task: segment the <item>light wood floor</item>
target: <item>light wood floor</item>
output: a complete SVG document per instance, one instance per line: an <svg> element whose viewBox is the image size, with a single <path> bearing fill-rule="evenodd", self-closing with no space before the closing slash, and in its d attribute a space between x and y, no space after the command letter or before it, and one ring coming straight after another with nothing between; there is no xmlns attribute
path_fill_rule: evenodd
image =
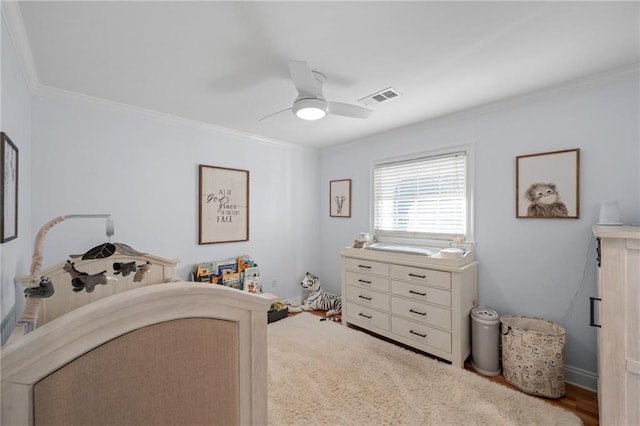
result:
<svg viewBox="0 0 640 426"><path fill-rule="evenodd" d="M566 393L563 397L556 399L534 396L547 402L561 407L574 413L581 418L585 426L599 426L598 408L597 393L581 388L568 383L565 386ZM472 367L469 359L465 364L465 369L475 373L489 380L503 385L520 392L519 389L506 382L505 378L501 375L493 377L488 377L478 374Z"/></svg>
<svg viewBox="0 0 640 426"><path fill-rule="evenodd" d="M599 426L598 408L597 393L567 383L565 387L566 393L563 397L556 399L552 399L541 397L533 396L552 404L559 406L574 413L581 418L585 426ZM520 390L506 382L504 376L488 377L475 372L471 366L470 359L465 364L465 369L474 373L488 380L501 384L519 392ZM382 339L422 354L426 356L430 355L382 337L376 336ZM324 312L316 310L313 314L324 317ZM363 330L357 329L366 332L366 330Z"/></svg>

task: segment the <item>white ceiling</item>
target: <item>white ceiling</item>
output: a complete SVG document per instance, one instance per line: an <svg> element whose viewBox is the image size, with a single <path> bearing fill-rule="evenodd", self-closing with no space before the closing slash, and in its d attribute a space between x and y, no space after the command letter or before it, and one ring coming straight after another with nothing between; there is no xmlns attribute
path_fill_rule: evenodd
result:
<svg viewBox="0 0 640 426"><path fill-rule="evenodd" d="M12 21L8 26L26 65L32 64L36 88L67 91L219 126L265 139L318 147L330 146L402 126L624 68L639 64L639 2L632 2L336 2L169 2L23 1L7 15ZM373 107L374 114L365 120L330 115L317 122L303 122L288 112L259 123L260 118L291 105L297 94L288 74L288 60L304 60L327 77L323 91L328 100L350 103L391 86L403 96Z"/></svg>

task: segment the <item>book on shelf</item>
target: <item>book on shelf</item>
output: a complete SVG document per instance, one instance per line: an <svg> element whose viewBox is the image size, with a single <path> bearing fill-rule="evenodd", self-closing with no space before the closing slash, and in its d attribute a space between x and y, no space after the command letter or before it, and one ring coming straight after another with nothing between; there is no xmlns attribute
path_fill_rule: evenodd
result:
<svg viewBox="0 0 640 426"><path fill-rule="evenodd" d="M216 275L222 276L229 273L235 273L239 272L238 269L237 259L229 259L213 262L213 268Z"/></svg>
<svg viewBox="0 0 640 426"><path fill-rule="evenodd" d="M262 291L261 277L259 275L257 276L253 276L245 277L243 286L243 290L250 293L261 293Z"/></svg>
<svg viewBox="0 0 640 426"><path fill-rule="evenodd" d="M243 255L235 258L197 264L194 269L193 276L193 280L197 282L204 282L218 284L254 293L261 293L262 289L260 271L257 264L249 255Z"/></svg>
<svg viewBox="0 0 640 426"><path fill-rule="evenodd" d="M244 270L244 276L247 277L258 276L260 275L259 268L260 267L255 266L253 267L249 267L245 269Z"/></svg>
<svg viewBox="0 0 640 426"><path fill-rule="evenodd" d="M236 272L235 273L231 273L223 274L222 277L222 284L225 286L240 289L242 288L241 283L240 277L240 273Z"/></svg>
<svg viewBox="0 0 640 426"><path fill-rule="evenodd" d="M211 282L212 278L215 274L213 270L213 266L212 263L202 263L197 265L196 266L194 272L194 281L199 282Z"/></svg>

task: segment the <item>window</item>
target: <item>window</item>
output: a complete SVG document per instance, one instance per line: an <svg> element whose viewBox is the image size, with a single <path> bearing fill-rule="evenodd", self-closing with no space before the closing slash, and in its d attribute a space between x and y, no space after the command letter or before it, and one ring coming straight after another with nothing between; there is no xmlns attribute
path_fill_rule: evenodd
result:
<svg viewBox="0 0 640 426"><path fill-rule="evenodd" d="M376 236L402 237L430 239L451 239L456 236L469 237L470 227L470 201L468 179L468 148L451 152L427 154L413 158L379 163L374 165L373 172L374 191L373 198L373 226Z"/></svg>

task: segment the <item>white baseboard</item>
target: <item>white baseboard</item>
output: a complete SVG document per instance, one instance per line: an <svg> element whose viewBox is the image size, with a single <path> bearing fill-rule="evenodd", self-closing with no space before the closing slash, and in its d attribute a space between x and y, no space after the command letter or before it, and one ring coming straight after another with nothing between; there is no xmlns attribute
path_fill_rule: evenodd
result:
<svg viewBox="0 0 640 426"><path fill-rule="evenodd" d="M598 393L597 392L597 375L591 372L575 367L565 365L565 380L566 382L584 389Z"/></svg>

